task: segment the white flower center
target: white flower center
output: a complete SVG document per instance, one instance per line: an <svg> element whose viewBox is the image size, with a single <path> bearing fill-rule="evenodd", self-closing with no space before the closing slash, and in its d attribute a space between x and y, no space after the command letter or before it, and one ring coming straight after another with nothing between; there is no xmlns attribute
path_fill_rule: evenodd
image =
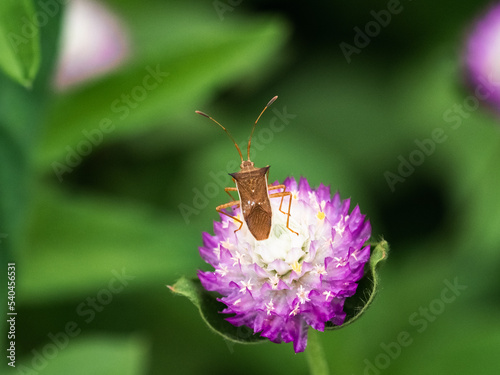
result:
<svg viewBox="0 0 500 375"><path fill-rule="evenodd" d="M269 270L275 270L280 276L293 270L300 275L302 261L309 251L310 242L309 238L308 227L304 225L292 216L289 221L289 227L299 234L298 235L289 230L286 225L287 215L279 211L279 205L273 205L273 222L270 234L268 240L256 241L254 251L255 256L254 261L263 268Z"/></svg>

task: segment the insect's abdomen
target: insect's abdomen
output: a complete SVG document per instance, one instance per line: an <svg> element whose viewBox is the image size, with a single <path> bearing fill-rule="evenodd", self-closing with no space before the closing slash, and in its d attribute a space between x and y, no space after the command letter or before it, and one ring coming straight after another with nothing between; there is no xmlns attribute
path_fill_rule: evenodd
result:
<svg viewBox="0 0 500 375"><path fill-rule="evenodd" d="M267 239L269 237L271 226L271 221L272 213L266 211L259 206L252 209L250 214L246 217L246 221L249 229L252 234L258 241Z"/></svg>

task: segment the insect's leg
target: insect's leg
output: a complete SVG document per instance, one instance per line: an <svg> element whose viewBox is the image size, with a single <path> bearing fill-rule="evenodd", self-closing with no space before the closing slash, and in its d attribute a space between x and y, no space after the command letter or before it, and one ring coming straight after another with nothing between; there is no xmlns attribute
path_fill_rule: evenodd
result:
<svg viewBox="0 0 500 375"><path fill-rule="evenodd" d="M281 192L270 194L269 197L272 198L281 197L280 211L287 215L287 225L286 223L287 229L288 229L292 232L298 235L298 233L292 230L289 226L289 222L291 206L292 198L292 194L293 193L289 192L284 191L286 192ZM285 196L288 196L289 198L289 202L288 213L281 211L281 205Z"/></svg>
<svg viewBox="0 0 500 375"><path fill-rule="evenodd" d="M287 194L280 196L282 197L279 208L279 211L283 213L284 214L288 214L282 210L282 206L284 197L287 195L289 195L288 192L286 192L286 186L284 185L269 185L268 188L268 190L279 189L281 188L285 190L281 193L288 193ZM279 195L274 195L277 194L281 194L279 193L274 193L270 195L270 197L273 196L279 197ZM291 196L290 198L290 203L291 201ZM288 213L289 215L289 212Z"/></svg>
<svg viewBox="0 0 500 375"><path fill-rule="evenodd" d="M230 196L232 201L234 201L234 197L231 195L230 191L235 191L239 190L235 187L227 187L224 189L226 193Z"/></svg>
<svg viewBox="0 0 500 375"><path fill-rule="evenodd" d="M286 190L286 186L284 185L268 185L268 190L280 189L281 188Z"/></svg>
<svg viewBox="0 0 500 375"><path fill-rule="evenodd" d="M269 185L268 187L268 191L270 190L279 189L283 188L285 193L286 189L286 186L284 185ZM284 196L283 195L280 203L279 210L279 211L283 213L284 214L288 214L285 212L281 210ZM276 194L278 193L273 193L273 195ZM271 195L270 196L271 198Z"/></svg>
<svg viewBox="0 0 500 375"><path fill-rule="evenodd" d="M239 228L234 231L235 233L241 229L243 225L243 221L239 219L235 216L229 214L222 210L229 207L235 206L239 207L240 205L240 201L238 200L239 201L234 201L223 204L216 207L216 211L225 215L231 218L236 221L240 222L240 224Z"/></svg>

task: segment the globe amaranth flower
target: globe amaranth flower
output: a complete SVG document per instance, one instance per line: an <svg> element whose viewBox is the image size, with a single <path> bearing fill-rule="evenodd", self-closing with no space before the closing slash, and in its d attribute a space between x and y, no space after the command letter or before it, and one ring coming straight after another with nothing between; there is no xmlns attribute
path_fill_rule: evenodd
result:
<svg viewBox="0 0 500 375"><path fill-rule="evenodd" d="M475 22L467 39L465 53L464 57L469 83L473 86L474 92L477 98L488 103L498 112L500 112L500 4L495 4Z"/></svg>
<svg viewBox="0 0 500 375"><path fill-rule="evenodd" d="M238 232L239 222L222 214L221 221L214 223L215 236L203 233L204 246L200 247L200 253L203 259L216 269L212 272L199 271L198 276L204 288L221 294L219 300L227 306L221 313L232 315L226 319L235 326L245 325L273 342L293 342L295 352L305 351L309 326L322 332L327 322L341 326L346 316L343 310L344 300L355 293L358 280L363 276L365 264L370 258L370 246L363 246L370 236L371 226L357 206L349 213L350 199L342 200L337 192L332 198L329 187L321 185L315 190L310 187L306 179L301 178L298 184L292 177L284 181L286 190L292 192L291 216L289 225L298 235L286 228L287 215L279 211L280 198L272 198L272 226L269 238L262 241L255 240L245 224ZM240 210L236 207L232 214L241 218ZM288 207L287 196L282 207Z"/></svg>

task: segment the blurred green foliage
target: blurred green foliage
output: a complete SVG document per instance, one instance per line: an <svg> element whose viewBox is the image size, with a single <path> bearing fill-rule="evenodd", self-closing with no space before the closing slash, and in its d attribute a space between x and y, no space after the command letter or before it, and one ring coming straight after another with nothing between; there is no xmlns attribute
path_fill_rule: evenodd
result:
<svg viewBox="0 0 500 375"><path fill-rule="evenodd" d="M40 61L40 49L39 24L31 24L27 25L18 21L25 19L33 19L36 13L34 5L31 0L21 0L19 1L7 0L0 3L0 65L4 71L15 80L26 87L31 87L32 82L38 70Z"/></svg>
<svg viewBox="0 0 500 375"><path fill-rule="evenodd" d="M346 329L320 335L333 374L361 374L372 365L383 374L462 373L496 374L499 365L495 355L500 348L499 292L500 250L500 203L498 167L500 160L499 119L482 108L468 112L458 126L443 119L445 112L471 95L463 84L462 52L467 29L488 2L401 1L402 10L347 62L338 44L353 43L356 27L363 29L376 12L387 8L388 1L351 2L197 1L106 1L122 19L130 37L131 56L120 68L65 92L54 91L52 83L57 60L62 8L40 28L41 64L30 91L19 85L33 77L33 58L24 61L22 73L0 74L0 252L2 270L13 260L17 265L17 305L16 346L18 363L43 374L200 374L254 374L307 373L305 356L292 354L291 345L262 344L245 346L227 342L209 331L190 302L171 294L165 286L206 266L197 253L202 231L210 231L216 215L214 207L226 201L221 184L230 182L226 174L238 158L233 146L220 129L194 113L195 108L207 112L227 127L239 143L245 144L253 121L272 95L280 96L256 128L253 161L258 165L271 165L271 180L305 176L314 185L325 183L358 204L370 218L375 236L382 235L391 245L391 257L381 272L382 290L366 316ZM404 180L388 186L387 171L398 175L398 167L438 128L445 137ZM154 71L159 78L144 100L128 104L124 99ZM465 287L444 302L443 291L456 280ZM95 137L88 156L77 154L90 133ZM401 332L407 332L412 343L394 350ZM71 321L81 330L73 338L64 332ZM34 1L37 13L53 0ZM6 345L5 321L2 317L2 343ZM227 4L225 13L213 4ZM68 167L58 175L56 165ZM190 207L189 215L179 207Z"/></svg>

